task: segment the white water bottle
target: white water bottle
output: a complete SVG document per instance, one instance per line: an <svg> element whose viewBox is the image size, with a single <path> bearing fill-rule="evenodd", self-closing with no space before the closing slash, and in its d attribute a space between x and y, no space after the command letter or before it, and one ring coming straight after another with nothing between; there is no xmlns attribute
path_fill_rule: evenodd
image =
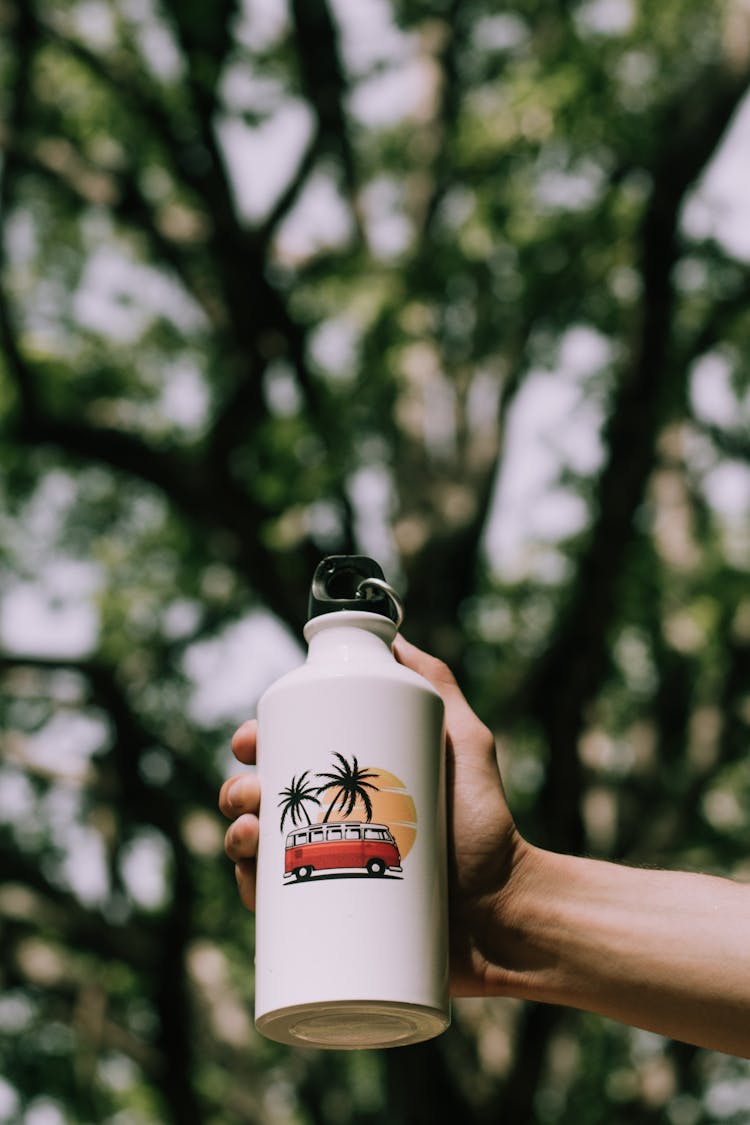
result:
<svg viewBox="0 0 750 1125"><path fill-rule="evenodd" d="M255 1017L258 1030L270 1038L291 1045L346 1049L406 1045L437 1035L449 1025L444 748L444 706L438 694L423 677L397 663L390 649L402 617L400 602L375 561L361 556L330 556L316 568L310 596L310 617L304 631L309 647L307 662L272 685L258 703L258 763L262 794L259 843L256 927Z"/></svg>

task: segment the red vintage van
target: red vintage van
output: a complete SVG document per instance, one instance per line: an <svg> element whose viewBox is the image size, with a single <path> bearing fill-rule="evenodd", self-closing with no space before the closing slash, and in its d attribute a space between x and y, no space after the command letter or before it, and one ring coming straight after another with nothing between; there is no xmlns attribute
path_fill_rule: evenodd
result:
<svg viewBox="0 0 750 1125"><path fill-rule="evenodd" d="M325 824L317 824L296 829L288 834L286 841L285 864L285 879L307 880L316 871L363 869L373 876L383 876L387 871L402 872L401 859L395 839L386 825L364 822L347 821Z"/></svg>

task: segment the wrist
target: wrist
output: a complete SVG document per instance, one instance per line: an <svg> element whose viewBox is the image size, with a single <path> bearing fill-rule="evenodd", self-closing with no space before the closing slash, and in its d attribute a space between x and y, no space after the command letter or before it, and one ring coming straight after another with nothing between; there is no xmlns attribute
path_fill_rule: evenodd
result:
<svg viewBox="0 0 750 1125"><path fill-rule="evenodd" d="M504 885L482 905L474 933L475 979L481 986L470 995L499 995L575 1007L701 1046L749 1056L748 1015L750 1011L750 887L710 875L634 868L602 861L547 852L520 841L514 847L513 869Z"/></svg>
<svg viewBox="0 0 750 1125"><path fill-rule="evenodd" d="M560 858L528 843L513 826L510 840L506 844L504 861L493 886L473 887L454 906L451 940L453 968L452 975L453 994L459 996L504 996L527 999L541 999L536 991L539 956L535 949L535 932L539 926L556 876L547 873L548 863Z"/></svg>
<svg viewBox="0 0 750 1125"><path fill-rule="evenodd" d="M481 942L482 966L482 994L558 1003L566 1003L566 985L560 962L558 909L561 898L576 876L576 865L583 861L536 847L517 834L512 851L512 862L507 880L485 903Z"/></svg>

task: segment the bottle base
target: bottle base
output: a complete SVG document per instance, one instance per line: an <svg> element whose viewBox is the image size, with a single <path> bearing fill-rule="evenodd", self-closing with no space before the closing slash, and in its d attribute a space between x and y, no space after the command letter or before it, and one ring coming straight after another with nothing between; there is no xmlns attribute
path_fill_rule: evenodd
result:
<svg viewBox="0 0 750 1125"><path fill-rule="evenodd" d="M256 1020L256 1028L266 1037L288 1045L342 1050L361 1049L372 1049L413 1044L436 1036L446 1030L450 1022L450 1015L443 1009L411 1004L385 1001L351 1001L347 1000L291 1006L266 1013Z"/></svg>

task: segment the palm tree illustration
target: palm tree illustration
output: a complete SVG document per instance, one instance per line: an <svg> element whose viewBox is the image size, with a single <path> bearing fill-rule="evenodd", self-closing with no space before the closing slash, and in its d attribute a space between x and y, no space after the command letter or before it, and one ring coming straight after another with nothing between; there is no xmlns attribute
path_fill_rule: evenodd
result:
<svg viewBox="0 0 750 1125"><path fill-rule="evenodd" d="M293 826L303 822L303 817L307 824L311 824L310 816L305 806L305 802L320 804L317 794L318 790L316 786L306 783L310 771L306 771L298 777L293 777L289 786L278 794L282 799L279 803L282 813L280 829L282 832L288 815Z"/></svg>
<svg viewBox="0 0 750 1125"><path fill-rule="evenodd" d="M372 820L372 804L367 790L378 791L378 787L368 780L378 775L358 766L357 758L353 756L351 764L339 753L335 751L334 756L339 759L340 765L335 766L332 773L318 773L318 777L326 782L317 789L319 796L329 790L333 790L333 794L323 819L323 823L328 822L334 810L348 817L353 811L358 799L362 801L366 812L367 822Z"/></svg>

